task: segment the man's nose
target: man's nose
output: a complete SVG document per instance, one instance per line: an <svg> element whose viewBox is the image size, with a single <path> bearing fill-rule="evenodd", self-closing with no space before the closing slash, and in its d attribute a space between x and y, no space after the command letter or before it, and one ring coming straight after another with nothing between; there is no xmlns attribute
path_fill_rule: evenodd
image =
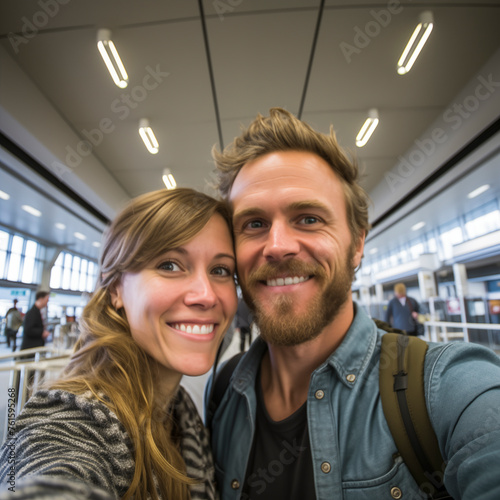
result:
<svg viewBox="0 0 500 500"><path fill-rule="evenodd" d="M286 258L295 256L299 253L300 247L297 237L293 228L284 221L273 222L273 223L268 233L264 249L264 255L267 260L280 260Z"/></svg>

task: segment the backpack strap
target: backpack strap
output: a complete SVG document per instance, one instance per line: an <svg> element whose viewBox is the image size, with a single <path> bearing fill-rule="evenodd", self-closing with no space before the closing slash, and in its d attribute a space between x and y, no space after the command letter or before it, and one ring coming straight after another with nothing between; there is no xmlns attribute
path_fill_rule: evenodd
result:
<svg viewBox="0 0 500 500"><path fill-rule="evenodd" d="M440 453L438 442L427 412L424 388L424 361L428 346L426 342L416 337L394 333L387 333L382 336L382 347L380 361L380 393L384 414L399 452L421 490L433 499L451 498L446 491L442 479L445 464Z"/></svg>
<svg viewBox="0 0 500 500"><path fill-rule="evenodd" d="M218 407L229 384L233 372L242 356L246 352L242 351L230 358L217 373L216 371L215 364L212 379L212 384L210 389L210 393L205 419L206 427L211 430L212 419Z"/></svg>

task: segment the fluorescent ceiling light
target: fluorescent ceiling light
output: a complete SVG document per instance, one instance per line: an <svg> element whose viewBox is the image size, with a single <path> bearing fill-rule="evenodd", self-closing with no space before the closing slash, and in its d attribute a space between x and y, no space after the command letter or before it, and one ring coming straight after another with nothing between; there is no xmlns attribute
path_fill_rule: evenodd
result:
<svg viewBox="0 0 500 500"><path fill-rule="evenodd" d="M364 123L362 127L356 137L356 147L363 147L368 141L373 133L379 122L378 113L377 109L370 109L368 113L368 117Z"/></svg>
<svg viewBox="0 0 500 500"><path fill-rule="evenodd" d="M6 193L5 192L0 190L0 199L7 200L9 200L10 199L10 195Z"/></svg>
<svg viewBox="0 0 500 500"><path fill-rule="evenodd" d="M67 229L66 228L66 226L62 223L56 223L55 226L57 228L61 230Z"/></svg>
<svg viewBox="0 0 500 500"><path fill-rule="evenodd" d="M115 84L120 88L126 88L128 84L128 77L127 73L114 44L111 39L111 31L106 29L99 29L97 35L97 46Z"/></svg>
<svg viewBox="0 0 500 500"><path fill-rule="evenodd" d="M85 240L88 238L83 234L78 232L74 232L74 236L79 239L81 240Z"/></svg>
<svg viewBox="0 0 500 500"><path fill-rule="evenodd" d="M99 248L101 247L101 243L96 241L95 240L92 244L92 246L97 247L95 248Z"/></svg>
<svg viewBox="0 0 500 500"><path fill-rule="evenodd" d="M433 15L431 11L425 11L420 14L419 22L405 48L397 64L398 68L397 69L398 74L403 75L409 72L431 33L433 28Z"/></svg>
<svg viewBox="0 0 500 500"><path fill-rule="evenodd" d="M490 185L486 184L479 187L468 194L467 197L470 199L472 199L478 196L486 191L490 188Z"/></svg>
<svg viewBox="0 0 500 500"><path fill-rule="evenodd" d="M152 129L149 124L149 121L146 119L141 119L139 123L139 133L142 139L148 150L152 154L157 154L159 150L159 145L157 140Z"/></svg>
<svg viewBox="0 0 500 500"><path fill-rule="evenodd" d="M28 213L37 217L39 217L43 214L40 211L28 205L22 205L22 207L21 208Z"/></svg>
<svg viewBox="0 0 500 500"><path fill-rule="evenodd" d="M373 248L369 250L369 254L374 254L378 252L378 248Z"/></svg>
<svg viewBox="0 0 500 500"><path fill-rule="evenodd" d="M176 182L174 178L169 169L164 169L162 179L165 185L168 190L172 190L176 188Z"/></svg>
<svg viewBox="0 0 500 500"><path fill-rule="evenodd" d="M422 221L413 225L411 228L414 231L416 231L420 229L426 225L426 223Z"/></svg>

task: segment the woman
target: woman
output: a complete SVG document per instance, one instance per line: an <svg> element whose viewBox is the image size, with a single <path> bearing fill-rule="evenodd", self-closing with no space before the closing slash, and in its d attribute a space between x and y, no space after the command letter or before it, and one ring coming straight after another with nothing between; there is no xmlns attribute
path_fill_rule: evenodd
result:
<svg viewBox="0 0 500 500"><path fill-rule="evenodd" d="M235 266L229 216L223 204L190 189L156 191L137 198L118 215L107 232L101 258L101 275L94 294L83 312L80 324L81 335L68 365L60 379L31 398L16 421L15 436L8 436L15 445L15 483L33 473L46 488L84 488L84 498L100 498L106 492L115 498L196 499L214 498L213 469L208 437L191 399L179 384L183 374L194 376L207 372L213 364L217 350L238 306L234 280ZM8 465L3 465L0 479L4 485L13 477ZM2 449L1 464L7 464L9 438Z"/></svg>

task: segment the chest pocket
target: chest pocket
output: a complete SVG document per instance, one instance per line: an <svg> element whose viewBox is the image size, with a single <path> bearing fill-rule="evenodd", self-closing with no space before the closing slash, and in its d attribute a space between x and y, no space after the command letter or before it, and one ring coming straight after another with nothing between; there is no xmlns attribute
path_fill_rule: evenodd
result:
<svg viewBox="0 0 500 500"><path fill-rule="evenodd" d="M392 468L384 475L379 477L365 480L353 481L346 481L342 483L343 495L344 500L397 500L401 499L408 500L422 500L426 498L424 494L419 490L409 471L403 462L401 457L397 456Z"/></svg>

